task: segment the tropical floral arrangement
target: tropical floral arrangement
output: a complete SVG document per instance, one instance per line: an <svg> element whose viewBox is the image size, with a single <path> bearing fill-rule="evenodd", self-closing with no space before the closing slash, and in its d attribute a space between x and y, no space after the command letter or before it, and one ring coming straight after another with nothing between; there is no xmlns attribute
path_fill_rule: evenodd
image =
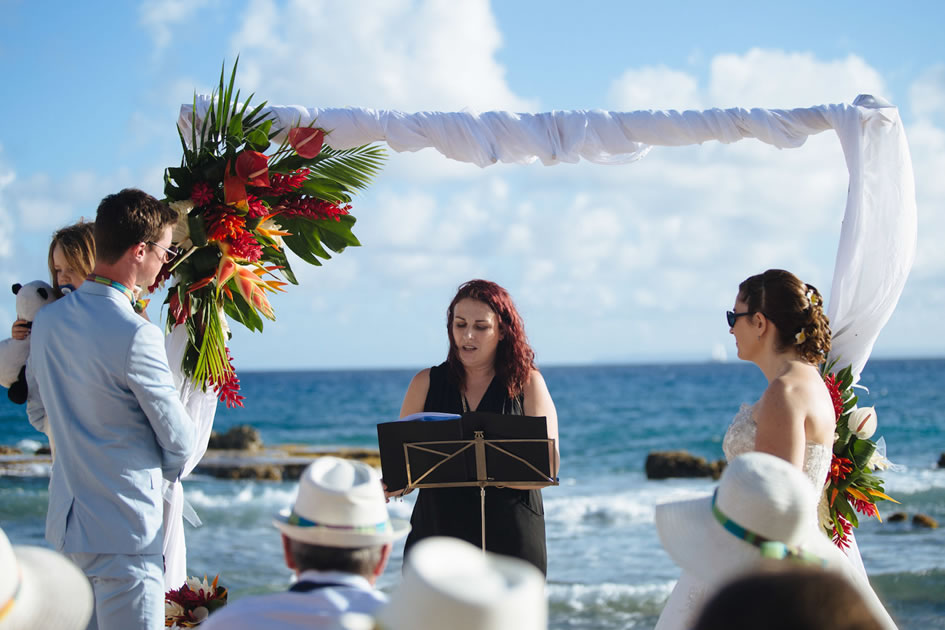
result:
<svg viewBox="0 0 945 630"><path fill-rule="evenodd" d="M165 627L181 629L194 627L198 625L212 613L227 603L227 589L218 585L219 574L209 584L205 575L202 581L195 577L188 578L184 585L178 589L168 591L165 596Z"/></svg>
<svg viewBox="0 0 945 630"><path fill-rule="evenodd" d="M180 216L172 237L180 254L166 265L152 290L172 275L177 282L168 291L167 332L175 326L185 326L189 342L182 361L182 372L204 387L212 387L228 406L242 406L238 380L226 342L230 336L227 317L255 331L263 331L263 318L275 320L275 312L267 296L297 282L286 254L286 248L313 266L350 246L361 245L352 231L356 219L350 214L352 194L367 187L386 157L383 147L372 145L337 151L324 142L329 132L314 126L273 130L274 119L262 112L266 103L250 108L251 96L241 103L239 91L233 92L238 58L227 85L222 71L207 114L199 120L195 99L190 139L179 133L183 151L181 166L165 169L165 197ZM278 135L286 138L278 147L272 142Z"/></svg>
<svg viewBox="0 0 945 630"><path fill-rule="evenodd" d="M870 439L875 432L877 425L876 410L872 407L857 408L858 399L853 390L853 374L850 365L834 373L836 361L825 364L822 373L833 402L837 423L831 464L825 488L827 513L821 516L822 524L837 546L842 548L849 547L848 536L858 524L857 513L882 520L876 505L877 500L899 502L884 493L883 480L875 474L875 470L886 470L890 464L882 449L878 451L876 442Z"/></svg>

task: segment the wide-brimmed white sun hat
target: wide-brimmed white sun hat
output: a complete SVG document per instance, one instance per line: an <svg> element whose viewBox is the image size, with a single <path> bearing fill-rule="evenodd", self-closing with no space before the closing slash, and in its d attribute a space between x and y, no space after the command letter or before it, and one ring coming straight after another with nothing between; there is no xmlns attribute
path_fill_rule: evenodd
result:
<svg viewBox="0 0 945 630"><path fill-rule="evenodd" d="M483 552L479 548L459 539L443 537L431 537L418 542L409 552L405 561L402 583L392 596L390 602L378 612L379 625L386 630L547 630L547 603L544 578L540 571L531 564L518 558Z"/></svg>
<svg viewBox="0 0 945 630"><path fill-rule="evenodd" d="M292 508L282 510L274 519L274 525L290 538L308 544L336 547L356 548L380 545L391 542L406 535L411 527L406 521L390 519L380 477L372 467L360 462L325 456L317 459L305 469L300 479L296 501Z"/></svg>
<svg viewBox="0 0 945 630"><path fill-rule="evenodd" d="M92 614L94 600L91 586L86 576L74 564L61 554L45 548L32 546L12 546L5 533L0 528L0 630L22 630L44 628L60 630L84 630Z"/></svg>
<svg viewBox="0 0 945 630"><path fill-rule="evenodd" d="M783 459L766 453L750 452L735 458L724 470L715 494L706 497L657 505L655 512L656 527L663 546L678 565L708 584L724 582L742 572L757 568L764 559L785 559L811 565L837 568L849 562L820 528L816 514L818 498L816 490L804 473Z"/></svg>

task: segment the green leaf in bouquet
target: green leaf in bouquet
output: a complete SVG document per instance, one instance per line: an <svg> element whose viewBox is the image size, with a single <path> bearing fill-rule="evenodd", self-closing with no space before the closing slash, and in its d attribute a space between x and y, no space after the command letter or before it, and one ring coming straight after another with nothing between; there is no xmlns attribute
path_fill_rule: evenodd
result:
<svg viewBox="0 0 945 630"><path fill-rule="evenodd" d="M317 266L322 266L322 262L312 253L310 246L307 240L304 236L294 233L293 235L283 237L283 241L289 249L307 263Z"/></svg>
<svg viewBox="0 0 945 630"><path fill-rule="evenodd" d="M323 240L330 248L339 253L343 250L345 246L360 246L361 244L351 230L356 222L356 218L350 214L339 216L337 221L333 219L326 219L318 220L314 222L318 227L322 234ZM342 243L339 250L329 244L328 234L339 239L332 242L337 243Z"/></svg>
<svg viewBox="0 0 945 630"><path fill-rule="evenodd" d="M218 247L201 247L191 255L189 259L194 270L195 278L204 278L214 273L218 267L220 259L222 255Z"/></svg>
<svg viewBox="0 0 945 630"><path fill-rule="evenodd" d="M863 469L866 467L876 450L876 444L869 440L857 439L855 437L850 446L850 452L855 466L859 469Z"/></svg>
<svg viewBox="0 0 945 630"><path fill-rule="evenodd" d="M240 115L236 113L230 120L227 131L228 142L232 143L237 146L243 142L243 130L242 119Z"/></svg>
<svg viewBox="0 0 945 630"><path fill-rule="evenodd" d="M856 512L847 499L845 494L841 493L836 499L833 506L836 511L855 527L858 527L858 518Z"/></svg>
<svg viewBox="0 0 945 630"><path fill-rule="evenodd" d="M335 181L345 190L352 192L365 189L369 186L372 180L380 171L387 156L384 146L371 144L344 150L337 150L325 145L320 153L309 166L314 176L329 179Z"/></svg>
<svg viewBox="0 0 945 630"><path fill-rule="evenodd" d="M287 257L284 251L270 244L263 245L263 259L282 267L281 272L288 282L297 285L299 284L291 268Z"/></svg>
<svg viewBox="0 0 945 630"><path fill-rule="evenodd" d="M309 177L302 186L301 192L312 197L326 201L337 203L350 202L351 199L345 186L331 179L319 177Z"/></svg>
<svg viewBox="0 0 945 630"><path fill-rule="evenodd" d="M224 312L232 319L240 323L251 331L263 331L263 324L262 320L256 312L245 300L239 293L234 291L233 294L233 300L228 299L224 300Z"/></svg>
<svg viewBox="0 0 945 630"><path fill-rule="evenodd" d="M270 144L268 134L258 128L253 130L246 135L246 143L254 150L260 152L264 152L269 148Z"/></svg>
<svg viewBox="0 0 945 630"><path fill-rule="evenodd" d="M205 219L202 214L190 213L187 217L189 232L189 236L192 242L196 247L203 248L207 245L208 240L205 223ZM192 258L199 255L206 250L202 249L196 252L191 256Z"/></svg>

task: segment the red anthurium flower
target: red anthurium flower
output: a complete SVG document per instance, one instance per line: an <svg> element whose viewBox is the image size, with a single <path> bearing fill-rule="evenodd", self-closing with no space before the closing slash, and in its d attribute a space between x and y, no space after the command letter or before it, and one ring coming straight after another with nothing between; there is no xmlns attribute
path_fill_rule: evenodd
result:
<svg viewBox="0 0 945 630"><path fill-rule="evenodd" d="M224 183L224 201L226 205L248 210L248 205L246 187L245 181L238 175L231 174L230 169L230 164L228 163L225 171L223 183Z"/></svg>
<svg viewBox="0 0 945 630"><path fill-rule="evenodd" d="M268 157L264 154L254 151L244 151L237 156L235 168L237 174L247 185L252 186L269 187L268 164Z"/></svg>
<svg viewBox="0 0 945 630"><path fill-rule="evenodd" d="M306 159L310 159L316 157L320 152L323 145L325 133L323 129L308 127L290 129L288 136L289 142L298 155Z"/></svg>

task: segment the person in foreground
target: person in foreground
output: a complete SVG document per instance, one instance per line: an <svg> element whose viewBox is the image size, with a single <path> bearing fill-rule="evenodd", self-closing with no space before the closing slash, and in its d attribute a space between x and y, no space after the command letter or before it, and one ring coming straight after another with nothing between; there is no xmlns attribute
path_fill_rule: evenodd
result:
<svg viewBox="0 0 945 630"><path fill-rule="evenodd" d="M4 531L0 528L0 630L84 630L92 614L93 602L92 589L85 575L72 563L59 553L41 547L20 545L12 546Z"/></svg>
<svg viewBox="0 0 945 630"><path fill-rule="evenodd" d="M32 426L56 437L57 453L50 480L45 539L79 566L91 581L96 599L90 629L160 628L164 626L164 590L162 556L162 478L176 479L195 442L193 424L181 404L167 362L161 329L134 313L132 286L151 284L171 250L171 229L177 218L175 211L140 190L126 189L101 200L95 224L96 263L92 273L71 295L42 309L34 322L27 378L30 390L40 394L29 399L26 409Z"/></svg>
<svg viewBox="0 0 945 630"><path fill-rule="evenodd" d="M658 504L655 511L655 523L661 543L677 565L701 582L706 593L712 595L722 586L733 579L761 568L771 571L782 571L804 566L831 572L847 581L859 594L870 613L884 629L896 629L895 625L867 581L823 532L817 520L816 498L817 493L804 473L781 458L766 453L750 452L737 457L728 464L713 495L702 498ZM692 612L692 620L672 612L674 625L665 627L691 628L702 607L701 603ZM659 622L664 624L665 611Z"/></svg>
<svg viewBox="0 0 945 630"><path fill-rule="evenodd" d="M385 595L373 587L390 558L393 542L410 531L406 521L392 521L389 517L379 475L364 463L326 456L319 458L307 467L301 476L295 505L275 516L274 525L280 530L286 566L296 574L298 581L286 592L241 599L213 613L201 626L206 629L309 628L332 628L347 625L341 617L349 614L372 615L387 601Z"/></svg>
<svg viewBox="0 0 945 630"><path fill-rule="evenodd" d="M403 580L387 605L378 612L377 617L380 627L390 630L546 630L548 609L543 575L531 564L520 559L491 553L483 553L480 548L455 538L431 537L418 543L405 559Z"/></svg>
<svg viewBox="0 0 945 630"><path fill-rule="evenodd" d="M425 411L461 414L470 411L546 417L548 437L554 439L557 453L558 424L555 407L544 381L534 363L534 353L527 341L523 323L507 291L495 283L483 280L472 280L460 286L447 311L448 355L445 363L419 372L410 383L401 408L400 417ZM540 489L489 488L485 492L486 548L492 552L524 558L546 574L547 562L543 505ZM451 536L479 545L481 540L480 489L473 487L420 489L411 519L412 531L405 544L405 554L417 542L429 536Z"/></svg>
<svg viewBox="0 0 945 630"><path fill-rule="evenodd" d="M860 592L844 577L835 573L811 568L794 568L777 572L754 572L737 579L725 586L709 600L691 630L756 630L760 628L767 630L883 630L884 626L873 613Z"/></svg>
<svg viewBox="0 0 945 630"><path fill-rule="evenodd" d="M752 451L761 451L780 457L803 472L814 491L814 507L819 500L831 461L835 419L832 401L818 369L830 348L831 333L820 294L815 287L802 282L790 272L773 269L750 277L740 284L732 311L726 313L730 333L734 336L739 358L757 364L769 383L758 402L753 405L743 404L725 434L723 448L727 460L731 461L740 454ZM704 585L685 571L675 586L656 627L663 630L688 627L705 596Z"/></svg>

